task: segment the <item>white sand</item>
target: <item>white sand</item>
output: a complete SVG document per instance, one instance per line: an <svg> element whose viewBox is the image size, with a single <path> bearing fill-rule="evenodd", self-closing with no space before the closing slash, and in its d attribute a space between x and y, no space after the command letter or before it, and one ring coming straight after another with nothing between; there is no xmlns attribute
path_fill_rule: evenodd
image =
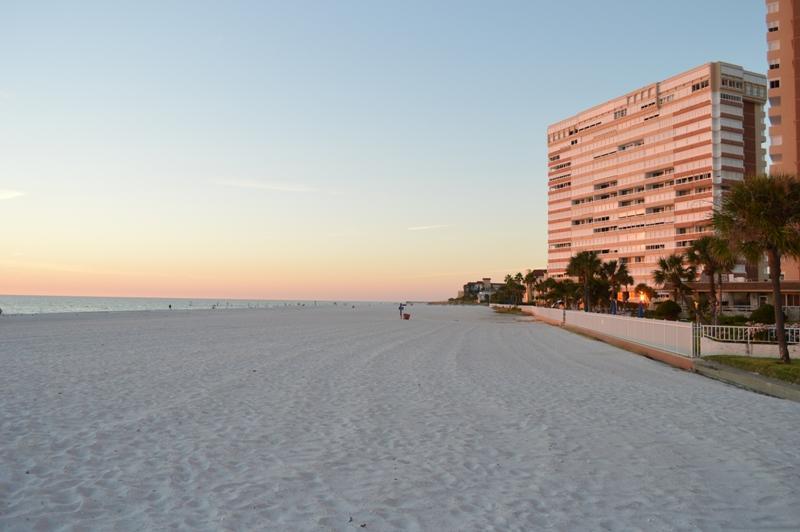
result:
<svg viewBox="0 0 800 532"><path fill-rule="evenodd" d="M478 308L411 307L412 321L400 321L395 306L374 307L56 315L0 318L0 530L97 529L362 530L492 530L723 530L790 529L800 524L800 404L765 397L671 368L579 336Z"/></svg>

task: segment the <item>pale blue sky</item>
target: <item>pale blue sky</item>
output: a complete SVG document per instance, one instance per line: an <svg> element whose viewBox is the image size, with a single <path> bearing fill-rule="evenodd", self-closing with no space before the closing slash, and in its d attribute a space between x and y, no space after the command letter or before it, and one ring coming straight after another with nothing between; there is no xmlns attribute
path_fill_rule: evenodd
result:
<svg viewBox="0 0 800 532"><path fill-rule="evenodd" d="M0 211L8 229L0 238L0 272L21 282L0 291L76 291L81 282L48 285L47 276L24 277L27 270L103 272L119 294L170 295L162 286L148 294L119 267L137 260L135 268L171 281L176 271L196 274L194 264L214 262L216 269L197 278L236 276L235 263L276 278L313 266L346 293L356 289L345 272L378 272L368 283L376 298L453 296L459 282L546 264L546 125L627 91L714 59L765 71L764 1L759 0L510 2L255 2L0 2ZM251 290L222 283L212 295L271 296L277 285L267 283Z"/></svg>

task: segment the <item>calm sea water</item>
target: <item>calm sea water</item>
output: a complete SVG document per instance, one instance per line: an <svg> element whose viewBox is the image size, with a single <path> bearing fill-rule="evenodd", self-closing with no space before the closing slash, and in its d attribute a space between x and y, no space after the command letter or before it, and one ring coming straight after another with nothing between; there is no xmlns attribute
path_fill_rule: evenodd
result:
<svg viewBox="0 0 800 532"><path fill-rule="evenodd" d="M345 302L314 301L211 299L151 298L82 297L60 296L30 296L0 295L0 308L3 314L29 314L79 312L167 310L171 304L173 309L180 310L217 309L272 308L287 306L325 306L350 304Z"/></svg>

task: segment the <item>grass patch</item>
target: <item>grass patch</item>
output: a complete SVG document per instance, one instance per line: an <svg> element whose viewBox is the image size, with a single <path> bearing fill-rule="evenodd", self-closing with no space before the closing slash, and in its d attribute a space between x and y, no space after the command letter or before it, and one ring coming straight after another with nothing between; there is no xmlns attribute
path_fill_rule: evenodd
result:
<svg viewBox="0 0 800 532"><path fill-rule="evenodd" d="M705 359L747 371L754 372L769 377L789 382L796 384L800 384L800 360L793 359L790 364L783 364L777 359L724 355L705 356Z"/></svg>
<svg viewBox="0 0 800 532"><path fill-rule="evenodd" d="M493 307L493 310L498 313L505 314L509 314L522 315L523 313L521 309L516 306L511 307Z"/></svg>

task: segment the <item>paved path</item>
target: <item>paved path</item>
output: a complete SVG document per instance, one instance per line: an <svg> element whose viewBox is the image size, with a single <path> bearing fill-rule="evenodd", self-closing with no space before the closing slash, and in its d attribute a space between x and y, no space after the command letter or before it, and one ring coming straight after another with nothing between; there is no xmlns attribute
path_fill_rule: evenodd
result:
<svg viewBox="0 0 800 532"><path fill-rule="evenodd" d="M412 306L412 321L399 321L396 305L265 310L121 313L1 318L0 336L0 529L183 529L356 530L384 530L791 530L800 522L800 406L686 373L550 326L477 308Z"/></svg>

